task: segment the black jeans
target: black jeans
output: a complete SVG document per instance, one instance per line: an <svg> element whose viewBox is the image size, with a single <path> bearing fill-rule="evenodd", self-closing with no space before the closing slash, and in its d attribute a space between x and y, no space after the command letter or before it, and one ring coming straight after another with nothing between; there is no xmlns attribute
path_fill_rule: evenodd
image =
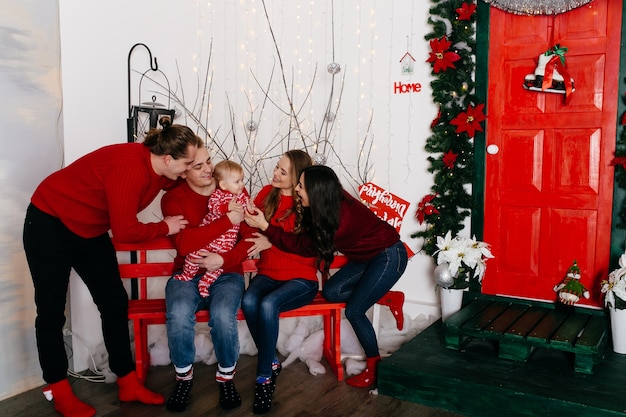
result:
<svg viewBox="0 0 626 417"><path fill-rule="evenodd" d="M119 376L124 376L134 370L128 326L128 297L121 280L115 251L108 233L92 238L82 238L71 231L57 218L43 212L31 204L27 210L23 233L23 243L35 290L35 300L37 311L35 326L38 352L44 380L50 384L66 378L68 365L62 332L65 321L65 306L71 268L75 270L86 285L100 313L105 346L109 355L109 365L112 371Z"/></svg>

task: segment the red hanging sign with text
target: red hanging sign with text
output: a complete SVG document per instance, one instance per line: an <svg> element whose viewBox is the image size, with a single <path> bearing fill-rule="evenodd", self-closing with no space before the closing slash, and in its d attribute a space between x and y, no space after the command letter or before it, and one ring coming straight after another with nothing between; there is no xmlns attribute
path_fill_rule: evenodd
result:
<svg viewBox="0 0 626 417"><path fill-rule="evenodd" d="M370 182L363 184L359 189L359 196L362 201L366 203L370 210L376 214L380 218L395 228L399 232L405 215L410 204L409 202ZM409 257L413 256L414 252L406 245Z"/></svg>

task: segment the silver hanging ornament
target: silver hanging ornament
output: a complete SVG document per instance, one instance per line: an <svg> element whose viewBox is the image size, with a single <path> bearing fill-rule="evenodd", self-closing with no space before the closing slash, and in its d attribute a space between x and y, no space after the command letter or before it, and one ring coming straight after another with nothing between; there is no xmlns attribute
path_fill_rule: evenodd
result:
<svg viewBox="0 0 626 417"><path fill-rule="evenodd" d="M333 62L333 63L327 65L327 70L331 75L335 75L341 71L341 67L340 64Z"/></svg>
<svg viewBox="0 0 626 417"><path fill-rule="evenodd" d="M454 284L454 278L450 272L448 263L443 263L439 265L434 269L434 276L436 284L446 289L450 287Z"/></svg>
<svg viewBox="0 0 626 417"><path fill-rule="evenodd" d="M253 132L251 131L256 131L258 127L258 124L253 120L251 120L246 123L246 127L248 131Z"/></svg>
<svg viewBox="0 0 626 417"><path fill-rule="evenodd" d="M335 115L333 112L328 112L325 117L326 122L331 123L334 121L336 116Z"/></svg>
<svg viewBox="0 0 626 417"><path fill-rule="evenodd" d="M313 160L314 165L325 165L327 160L326 156L322 153L315 153L312 158Z"/></svg>

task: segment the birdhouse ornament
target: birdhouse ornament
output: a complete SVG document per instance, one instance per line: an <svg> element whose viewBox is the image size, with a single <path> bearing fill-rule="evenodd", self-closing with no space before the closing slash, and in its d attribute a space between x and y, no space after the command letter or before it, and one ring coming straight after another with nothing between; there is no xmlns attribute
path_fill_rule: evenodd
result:
<svg viewBox="0 0 626 417"><path fill-rule="evenodd" d="M557 301L568 306L572 306L579 301L581 297L588 299L590 298L590 293L580 281L581 274L576 260L574 260L572 265L568 270L562 282L554 286L553 290L557 293Z"/></svg>
<svg viewBox="0 0 626 417"><path fill-rule="evenodd" d="M569 50L567 47L557 44L538 57L538 64L533 74L529 74L525 76L523 87L528 90L541 92L565 94L567 102L571 93L575 90L573 78L569 74L566 65L565 53Z"/></svg>

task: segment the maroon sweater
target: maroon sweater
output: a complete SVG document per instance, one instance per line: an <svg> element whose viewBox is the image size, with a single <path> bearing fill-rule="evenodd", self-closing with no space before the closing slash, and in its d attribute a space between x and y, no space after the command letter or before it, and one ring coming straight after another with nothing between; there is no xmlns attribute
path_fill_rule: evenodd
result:
<svg viewBox="0 0 626 417"><path fill-rule="evenodd" d="M83 156L66 167L53 173L42 181L31 198L32 204L41 210L60 219L73 233L85 238L92 238L111 231L116 239L122 242L136 242L167 235L169 230L167 224L163 221L152 223L140 223L136 215L151 203L162 189L172 185L173 181L155 173L150 161L150 150L141 143L127 143L106 146Z"/></svg>
<svg viewBox="0 0 626 417"><path fill-rule="evenodd" d="M399 241L399 234L393 227L378 217L363 204L347 193L344 193L345 197L341 204L340 211L340 223L334 239L335 249L347 257L350 262L365 263L381 252ZM282 250L298 254L302 256L318 256L313 240L306 234L297 234L284 232L281 228L270 224L264 233L272 243Z"/></svg>

